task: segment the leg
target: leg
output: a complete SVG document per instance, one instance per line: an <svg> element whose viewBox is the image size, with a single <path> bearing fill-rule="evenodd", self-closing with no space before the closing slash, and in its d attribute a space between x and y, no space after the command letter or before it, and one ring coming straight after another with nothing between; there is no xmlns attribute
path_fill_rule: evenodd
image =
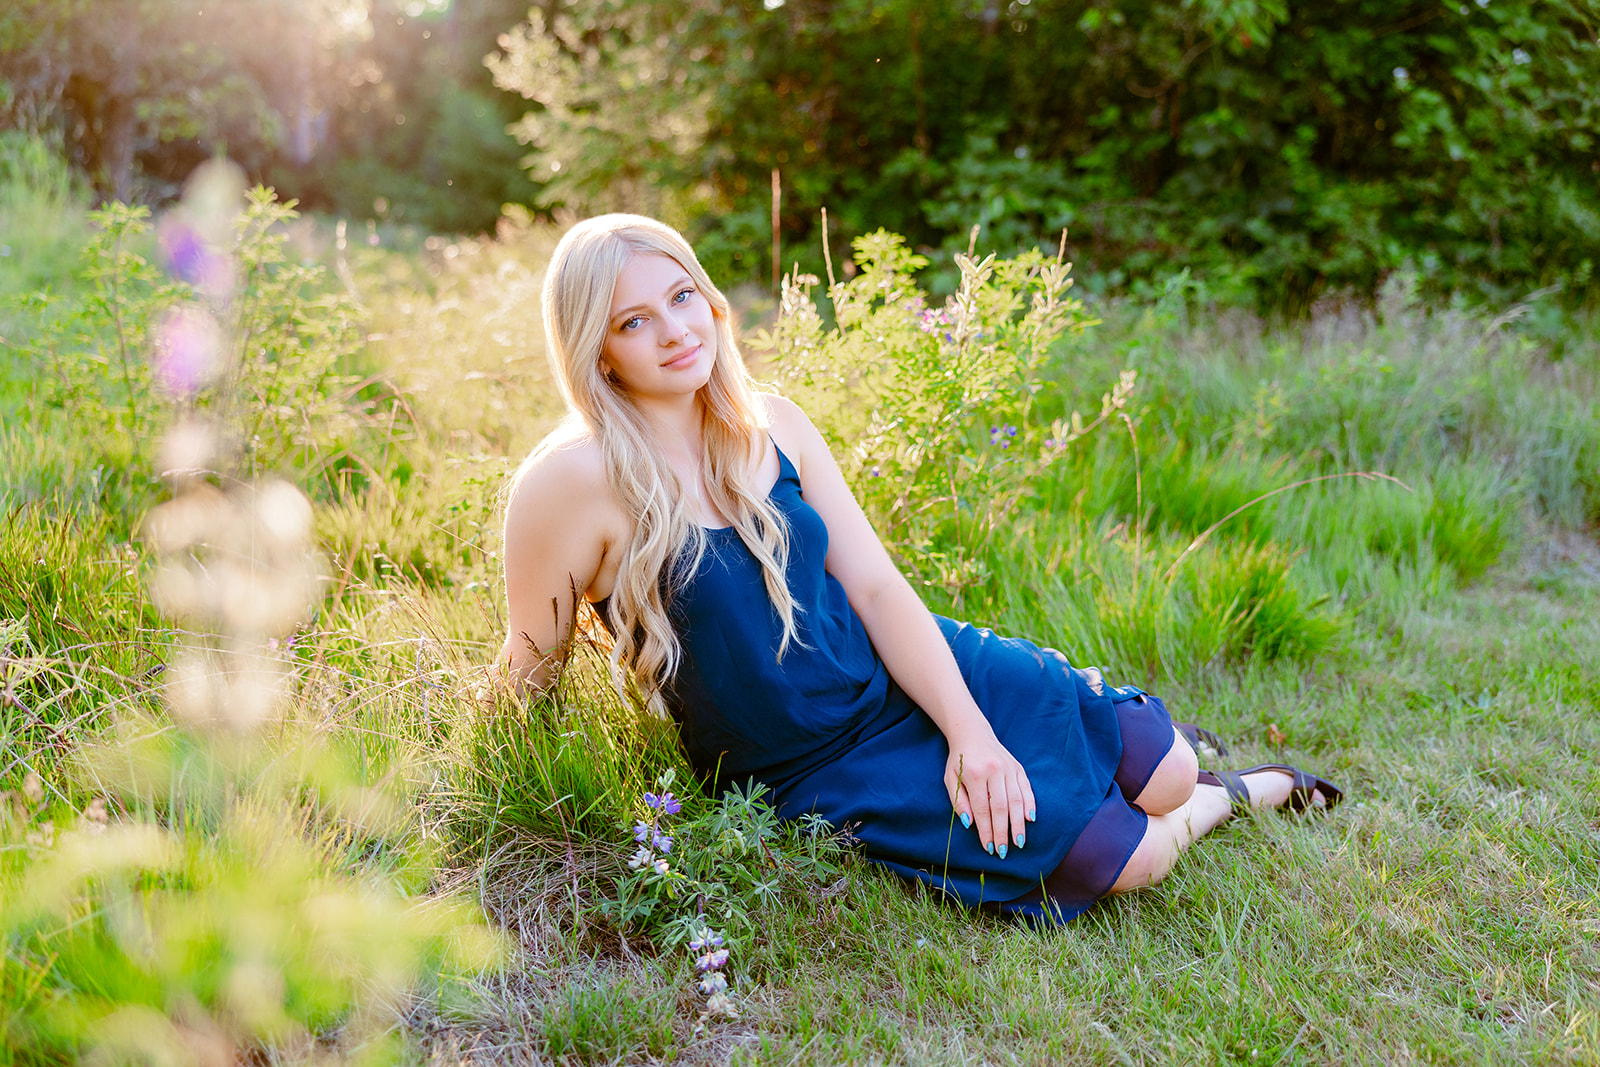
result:
<svg viewBox="0 0 1600 1067"><path fill-rule="evenodd" d="M1193 787L1193 793L1185 803L1167 813L1150 816L1145 834L1110 891L1122 892L1155 884L1169 873L1179 854L1200 837L1208 833L1232 814L1232 803L1223 787L1201 784ZM1277 807L1287 802L1293 781L1287 773L1276 771L1261 771L1244 776L1252 808Z"/></svg>
<svg viewBox="0 0 1600 1067"><path fill-rule="evenodd" d="M1180 732L1173 728L1174 738L1170 749L1130 801L1151 816L1160 816L1175 812L1190 799L1196 790L1197 754Z"/></svg>

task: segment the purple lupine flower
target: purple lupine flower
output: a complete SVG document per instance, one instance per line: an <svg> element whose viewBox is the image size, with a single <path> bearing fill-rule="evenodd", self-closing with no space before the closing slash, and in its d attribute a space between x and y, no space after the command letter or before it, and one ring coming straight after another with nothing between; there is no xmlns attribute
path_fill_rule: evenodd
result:
<svg viewBox="0 0 1600 1067"><path fill-rule="evenodd" d="M696 969L702 972L717 970L725 964L729 956L729 951L725 948L706 952L695 961Z"/></svg>
<svg viewBox="0 0 1600 1067"><path fill-rule="evenodd" d="M656 859L653 864L654 869L658 875L666 875L670 868L669 861L663 857Z"/></svg>
<svg viewBox="0 0 1600 1067"><path fill-rule="evenodd" d="M659 806L665 815L677 815L681 810L681 803L671 792L666 792L661 795L659 799Z"/></svg>
<svg viewBox="0 0 1600 1067"><path fill-rule="evenodd" d="M727 987L727 978L719 972L713 972L704 976L699 983L699 989L703 994L716 995L725 991Z"/></svg>
<svg viewBox="0 0 1600 1067"><path fill-rule="evenodd" d="M637 842L645 842L655 833L654 828L650 825L643 822L636 822L634 830L634 840Z"/></svg>
<svg viewBox="0 0 1600 1067"><path fill-rule="evenodd" d="M991 426L989 437L990 444L993 445L998 442L1000 434L1000 427L996 426Z"/></svg>
<svg viewBox="0 0 1600 1067"><path fill-rule="evenodd" d="M232 289L234 282L232 265L227 257L209 244L195 226L180 214L169 214L163 218L157 228L157 238L164 263L173 275L209 297L222 298Z"/></svg>
<svg viewBox="0 0 1600 1067"><path fill-rule="evenodd" d="M200 390L212 376L221 360L224 340L221 328L210 314L200 307L186 306L172 309L166 314L157 327L153 359L158 379L169 394L181 397L191 396Z"/></svg>
<svg viewBox="0 0 1600 1067"><path fill-rule="evenodd" d="M658 832L654 832L651 838L651 846L666 854L671 851L673 840L670 836Z"/></svg>
<svg viewBox="0 0 1600 1067"><path fill-rule="evenodd" d="M646 806L652 809L657 809L660 805L660 799L655 793L646 791L643 795L643 799Z"/></svg>
<svg viewBox="0 0 1600 1067"><path fill-rule="evenodd" d="M713 930L707 929L702 929L699 936L689 942L689 948L695 952L719 948L725 943L722 936Z"/></svg>
<svg viewBox="0 0 1600 1067"><path fill-rule="evenodd" d="M637 870L651 864L654 858L653 853L646 847L640 847L628 862L629 868Z"/></svg>

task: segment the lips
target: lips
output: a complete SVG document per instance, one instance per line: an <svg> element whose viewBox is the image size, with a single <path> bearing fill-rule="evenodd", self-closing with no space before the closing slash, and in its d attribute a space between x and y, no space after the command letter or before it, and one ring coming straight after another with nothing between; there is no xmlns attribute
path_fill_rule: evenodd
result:
<svg viewBox="0 0 1600 1067"><path fill-rule="evenodd" d="M662 369L677 369L688 366L697 357L703 346L697 343L695 346L661 365Z"/></svg>

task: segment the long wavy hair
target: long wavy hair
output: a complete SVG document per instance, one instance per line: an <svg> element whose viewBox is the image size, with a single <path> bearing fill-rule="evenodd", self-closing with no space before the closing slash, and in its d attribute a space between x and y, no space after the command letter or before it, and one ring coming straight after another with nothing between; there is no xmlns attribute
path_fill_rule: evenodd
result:
<svg viewBox="0 0 1600 1067"><path fill-rule="evenodd" d="M789 548L787 523L765 493L750 483L750 457L756 454L769 419L736 343L727 298L709 279L684 237L666 224L638 215L609 214L582 221L563 236L548 267L543 290L543 312L549 358L568 409L566 434L558 430L551 439L586 433L602 448L609 485L632 521L632 535L623 548L616 585L610 598L613 679L624 690L629 674L650 707L659 715L665 711L662 693L681 662L682 653L667 608L701 566L707 543L706 531L688 511L688 497L627 391L600 369L617 277L633 257L647 253L668 256L687 272L714 312L716 350L711 377L698 393L704 449L699 468L709 501L730 523L762 568L766 591L782 625L779 659L797 638L797 606L784 577Z"/></svg>

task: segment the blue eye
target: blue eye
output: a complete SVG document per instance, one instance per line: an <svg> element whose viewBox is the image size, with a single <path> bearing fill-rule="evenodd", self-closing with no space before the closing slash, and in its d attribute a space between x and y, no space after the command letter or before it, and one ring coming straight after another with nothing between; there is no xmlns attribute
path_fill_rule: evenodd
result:
<svg viewBox="0 0 1600 1067"><path fill-rule="evenodd" d="M674 297L674 304L680 304L696 291L692 288L686 288L678 292Z"/></svg>
<svg viewBox="0 0 1600 1067"><path fill-rule="evenodd" d="M638 315L622 323L619 329L625 331L635 328L642 320Z"/></svg>

